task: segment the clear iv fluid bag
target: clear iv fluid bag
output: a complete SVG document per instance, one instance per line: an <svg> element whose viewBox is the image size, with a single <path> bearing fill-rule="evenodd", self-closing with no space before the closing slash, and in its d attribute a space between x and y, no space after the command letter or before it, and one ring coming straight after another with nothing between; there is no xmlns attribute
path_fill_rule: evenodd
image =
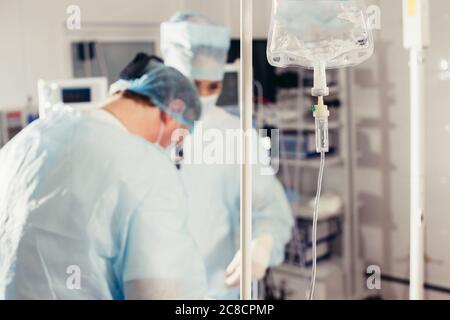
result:
<svg viewBox="0 0 450 320"><path fill-rule="evenodd" d="M340 68L357 65L366 60L372 55L374 48L372 34L367 22L366 7L363 0L273 0L271 25L267 50L268 60L270 64L277 67L300 66L307 68L314 68L319 63L325 64L327 69L332 68Z"/></svg>

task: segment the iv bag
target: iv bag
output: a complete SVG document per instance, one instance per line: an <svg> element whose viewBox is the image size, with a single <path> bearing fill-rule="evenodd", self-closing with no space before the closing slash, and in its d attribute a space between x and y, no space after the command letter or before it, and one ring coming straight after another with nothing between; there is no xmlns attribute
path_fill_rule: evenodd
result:
<svg viewBox="0 0 450 320"><path fill-rule="evenodd" d="M366 60L374 53L372 33L367 23L366 7L363 0L273 0L272 11L272 18L267 51L268 60L270 64L277 67L298 66L306 68L313 68L319 64L325 64L326 68L340 68L357 65Z"/></svg>

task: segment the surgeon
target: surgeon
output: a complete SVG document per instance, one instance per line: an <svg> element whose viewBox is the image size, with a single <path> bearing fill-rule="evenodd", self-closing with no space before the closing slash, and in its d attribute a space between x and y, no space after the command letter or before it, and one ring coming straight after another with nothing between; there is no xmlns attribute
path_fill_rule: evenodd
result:
<svg viewBox="0 0 450 320"><path fill-rule="evenodd" d="M240 270L241 266L239 247L240 204L240 168L237 162L233 165L211 164L192 162L181 166L182 178L187 188L190 213L188 218L189 226L205 260L208 279L208 296L220 299L235 299L239 297ZM187 12L181 12L175 14L170 20L161 24L161 52L166 64L176 68L193 81L199 93L203 108L202 118L200 124L203 131L220 132L225 136L228 129L240 129L240 119L215 106L222 91L225 65L230 44L229 30L212 22L207 18L199 14ZM257 166L253 168L253 230L252 255L252 272L255 280L261 279L265 274L268 267L280 264L284 257L284 246L290 239L293 220L289 204L282 187L274 175L262 175L261 167ZM208 146L191 143L195 148ZM186 141L195 140L192 135Z"/></svg>
<svg viewBox="0 0 450 320"><path fill-rule="evenodd" d="M206 276L201 256L186 226L185 196L175 168L164 150L183 137L181 133L173 140L173 132L190 130L202 111L194 85L179 72L141 54L122 72L122 79L111 87L113 94L99 110L79 111L68 108L31 124L0 151L0 285L6 286L6 299L198 299L206 296Z"/></svg>

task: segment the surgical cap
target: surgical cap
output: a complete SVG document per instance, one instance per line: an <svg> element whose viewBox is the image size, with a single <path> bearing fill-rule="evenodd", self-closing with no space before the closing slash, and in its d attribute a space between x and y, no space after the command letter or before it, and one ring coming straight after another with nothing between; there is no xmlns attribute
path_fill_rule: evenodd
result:
<svg viewBox="0 0 450 320"><path fill-rule="evenodd" d="M198 120L201 114L201 104L199 100L197 92L192 82L175 69L154 61L142 64L142 57L146 58L145 54L139 54L121 74L121 79L110 86L110 93L113 94L125 90L142 95L148 98L149 102L157 106L192 131L194 127L194 123ZM141 70L133 70L134 75L124 77L124 71L131 69L137 65Z"/></svg>
<svg viewBox="0 0 450 320"><path fill-rule="evenodd" d="M207 18L197 13L183 12L176 13L168 22L161 23L161 52L164 58L165 64L175 68L191 79L198 80L205 80L218 81L223 79L226 61L230 44L230 34L229 29L215 24Z"/></svg>

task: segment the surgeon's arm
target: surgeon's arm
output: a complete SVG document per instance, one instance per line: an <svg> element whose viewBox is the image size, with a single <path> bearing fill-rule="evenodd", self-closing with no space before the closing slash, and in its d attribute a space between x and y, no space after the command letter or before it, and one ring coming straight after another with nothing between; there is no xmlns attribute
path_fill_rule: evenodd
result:
<svg viewBox="0 0 450 320"><path fill-rule="evenodd" d="M263 140L259 139L254 145L253 151L254 159L257 159L257 164L253 166L252 175L253 183L252 192L253 221L253 237L261 248L270 247L271 251L268 266L274 266L280 264L284 258L284 248L286 244L290 239L292 234L293 218L291 207L281 184L276 177L276 173L270 165L267 149L262 144ZM267 239L270 235L272 239L272 243Z"/></svg>
<svg viewBox="0 0 450 320"><path fill-rule="evenodd" d="M267 165L268 161L262 157L263 162L253 166L252 171L253 177L252 192L252 234L253 238L252 245L252 274L254 279L261 279L265 274L267 267L278 265L284 260L284 247L291 237L293 224L293 217L290 206L282 186L275 176L275 172ZM240 259L240 252L237 252L234 258L228 266L226 272L226 284L231 287L239 285L241 260ZM264 150L261 145L258 145L259 151L257 155L254 150L254 159L263 154Z"/></svg>
<svg viewBox="0 0 450 320"><path fill-rule="evenodd" d="M284 247L290 239L292 234L293 218L291 208L283 188L281 184L274 175L261 175L258 166L253 173L253 231L253 239L260 239L261 243L269 243L269 241L264 239L271 235L271 252L269 262L269 266L274 266L280 264L284 258Z"/></svg>
<svg viewBox="0 0 450 320"><path fill-rule="evenodd" d="M255 180L253 186L253 208L252 216L253 220L252 233L253 238L251 246L252 250L252 278L258 280L264 277L267 268L271 266L275 266L281 263L284 257L284 246L290 240L293 223L290 207L283 190L276 178L274 176ZM229 287L234 287L239 285L241 270L241 255L239 250L231 262L227 267L225 284Z"/></svg>
<svg viewBox="0 0 450 320"><path fill-rule="evenodd" d="M195 244L188 232L186 224L186 213L182 211L184 201L165 188L161 188L161 195L149 197L133 216L130 224L126 248L122 278L124 285L125 299L204 299L206 290L206 277L202 260Z"/></svg>

